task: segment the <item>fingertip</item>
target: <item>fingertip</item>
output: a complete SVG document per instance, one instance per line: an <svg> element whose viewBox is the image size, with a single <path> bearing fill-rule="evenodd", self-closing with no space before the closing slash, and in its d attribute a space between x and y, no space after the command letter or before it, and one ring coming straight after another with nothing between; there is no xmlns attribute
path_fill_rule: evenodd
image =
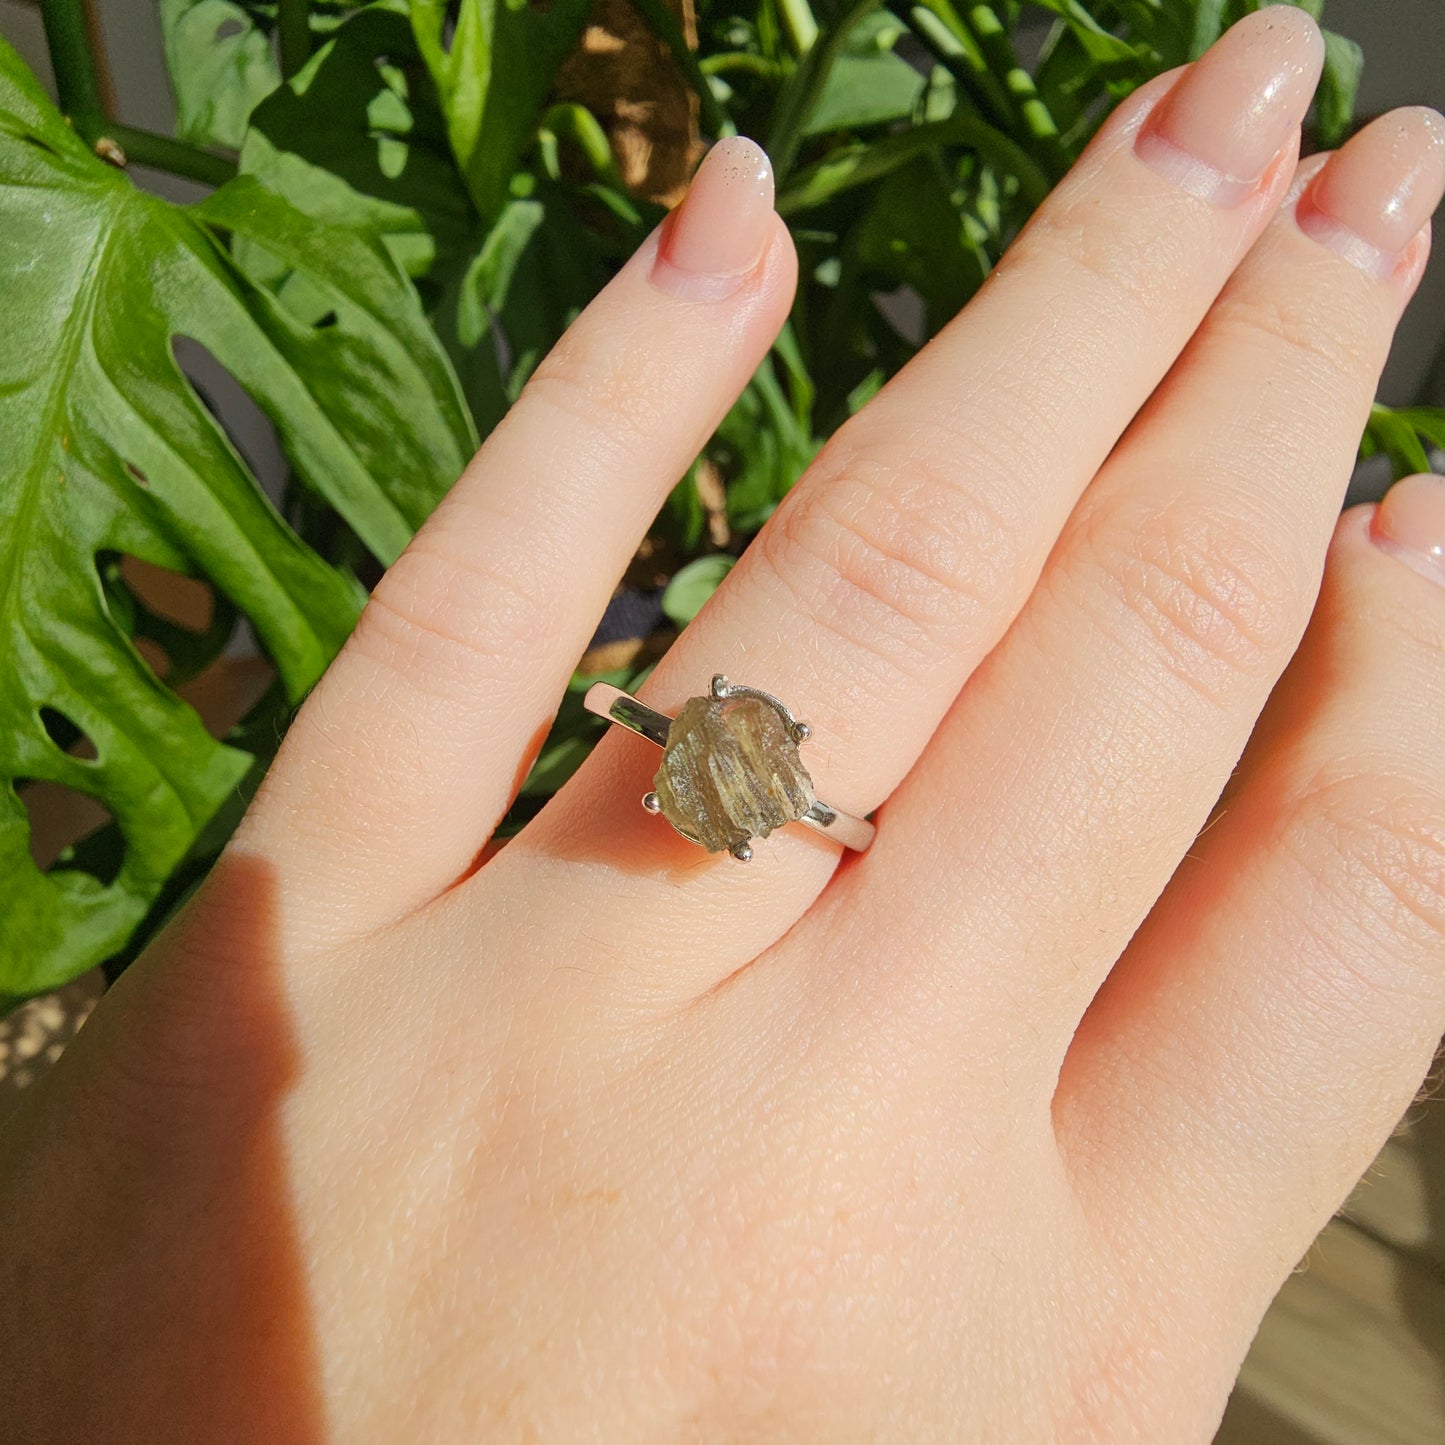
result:
<svg viewBox="0 0 1445 1445"><path fill-rule="evenodd" d="M733 136L717 142L703 159L682 202L668 217L660 234L651 279L661 289L686 300L719 300L737 292L761 264L773 240L774 178L771 162L762 147L747 137Z"/></svg>
<svg viewBox="0 0 1445 1445"><path fill-rule="evenodd" d="M1377 548L1420 575L1445 589L1445 476L1425 473L1410 475L1397 481L1367 519L1368 538Z"/></svg>

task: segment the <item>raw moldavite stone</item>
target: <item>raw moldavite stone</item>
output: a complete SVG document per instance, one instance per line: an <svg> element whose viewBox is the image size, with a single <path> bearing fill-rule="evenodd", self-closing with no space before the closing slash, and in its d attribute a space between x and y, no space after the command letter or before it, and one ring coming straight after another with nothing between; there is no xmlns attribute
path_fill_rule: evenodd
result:
<svg viewBox="0 0 1445 1445"><path fill-rule="evenodd" d="M662 813L678 832L712 852L725 851L753 838L765 837L775 828L800 818L816 802L812 782L799 756L798 746L779 710L761 699L749 697L723 701L704 696L687 700L670 725L662 763L653 781Z"/></svg>

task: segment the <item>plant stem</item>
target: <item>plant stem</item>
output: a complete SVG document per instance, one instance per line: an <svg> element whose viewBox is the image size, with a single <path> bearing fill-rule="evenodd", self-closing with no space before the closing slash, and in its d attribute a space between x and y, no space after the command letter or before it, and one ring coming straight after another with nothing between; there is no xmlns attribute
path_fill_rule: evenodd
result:
<svg viewBox="0 0 1445 1445"><path fill-rule="evenodd" d="M211 186L220 186L237 175L237 167L232 161L183 142L124 125L102 122L94 139L110 139L120 147L129 163L161 170Z"/></svg>
<svg viewBox="0 0 1445 1445"><path fill-rule="evenodd" d="M279 0L277 19L277 31L280 66L283 77L288 80L303 68L311 57L311 38L309 22L309 0Z"/></svg>
<svg viewBox="0 0 1445 1445"><path fill-rule="evenodd" d="M103 123L104 113L98 76L91 48L82 0L41 0L41 16L56 82L61 110L70 118L78 133L88 140L94 140L97 127Z"/></svg>
<svg viewBox="0 0 1445 1445"><path fill-rule="evenodd" d="M700 65L694 48L689 44L674 14L659 0L634 0L636 7L656 36L666 44L698 97L701 121L706 131L716 138L736 134L736 127L717 99Z"/></svg>
<svg viewBox="0 0 1445 1445"><path fill-rule="evenodd" d="M989 67L974 38L945 0L937 0L932 4L919 4L906 0L890 0L889 8L933 55L936 61L951 74L957 84L990 123L1000 127L1009 126L1011 119L1006 94Z"/></svg>
<svg viewBox="0 0 1445 1445"><path fill-rule="evenodd" d="M778 9L795 52L801 57L808 53L817 39L818 26L807 0L779 0Z"/></svg>
<svg viewBox="0 0 1445 1445"><path fill-rule="evenodd" d="M1057 125L1035 87L1031 76L1019 63L1006 27L989 5L980 3L969 6L965 20L995 77L1002 81L1012 106L1016 108L1021 126L1033 143L1032 150L1057 181L1069 168L1069 159L1063 146Z"/></svg>
<svg viewBox="0 0 1445 1445"><path fill-rule="evenodd" d="M870 143L859 142L844 147L798 173L777 198L777 211L785 216L825 202L845 190L876 180L922 153L944 145L967 145L1004 172L1018 177L1020 192L1033 209L1046 197L1051 185L1049 177L1012 139L980 118L961 110L944 119L919 125Z"/></svg>
<svg viewBox="0 0 1445 1445"><path fill-rule="evenodd" d="M778 181L782 182L792 168L802 144L808 122L826 85L830 72L850 33L862 19L878 6L881 0L854 0L836 21L830 23L806 54L780 92L766 147Z"/></svg>

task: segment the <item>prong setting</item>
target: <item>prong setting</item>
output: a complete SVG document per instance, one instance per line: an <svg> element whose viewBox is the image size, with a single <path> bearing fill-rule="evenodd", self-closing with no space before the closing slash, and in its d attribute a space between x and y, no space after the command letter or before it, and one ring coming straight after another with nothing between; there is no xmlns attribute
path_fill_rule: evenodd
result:
<svg viewBox="0 0 1445 1445"><path fill-rule="evenodd" d="M656 791L649 791L643 795L641 802L643 809L650 814L659 814L661 810L661 802Z"/></svg>
<svg viewBox="0 0 1445 1445"><path fill-rule="evenodd" d="M727 700L732 690L731 684L726 676L722 674L716 674L711 681L711 695L718 701Z"/></svg>
<svg viewBox="0 0 1445 1445"><path fill-rule="evenodd" d="M745 863L751 861L753 854L753 850L749 842L743 841L731 847L731 854L737 861Z"/></svg>

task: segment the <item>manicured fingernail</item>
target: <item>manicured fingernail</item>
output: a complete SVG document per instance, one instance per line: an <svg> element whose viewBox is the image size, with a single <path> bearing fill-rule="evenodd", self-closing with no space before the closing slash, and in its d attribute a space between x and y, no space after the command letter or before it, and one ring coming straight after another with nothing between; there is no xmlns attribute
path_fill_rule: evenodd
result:
<svg viewBox="0 0 1445 1445"><path fill-rule="evenodd" d="M771 231L775 183L770 161L760 145L745 137L729 137L714 145L698 168L685 198L664 224L652 277L654 284L687 299L717 299L735 292L760 261Z"/></svg>
<svg viewBox="0 0 1445 1445"><path fill-rule="evenodd" d="M1154 111L1136 138L1135 151L1147 165L1191 193L1226 208L1247 199L1306 113L1323 65L1322 35L1308 14L1292 5L1280 4L1252 13L1231 27L1185 74Z"/></svg>
<svg viewBox="0 0 1445 1445"><path fill-rule="evenodd" d="M1295 212L1298 225L1306 234L1337 251L1370 275L1389 277L1400 264L1402 253L1440 203L1445 190L1445 117L1426 107L1410 107L1388 113L1369 124L1332 155L1298 200Z"/></svg>
<svg viewBox="0 0 1445 1445"><path fill-rule="evenodd" d="M1421 574L1445 587L1445 475L1417 474L1402 479L1394 484L1376 509L1371 528L1372 539L1381 547Z"/></svg>

